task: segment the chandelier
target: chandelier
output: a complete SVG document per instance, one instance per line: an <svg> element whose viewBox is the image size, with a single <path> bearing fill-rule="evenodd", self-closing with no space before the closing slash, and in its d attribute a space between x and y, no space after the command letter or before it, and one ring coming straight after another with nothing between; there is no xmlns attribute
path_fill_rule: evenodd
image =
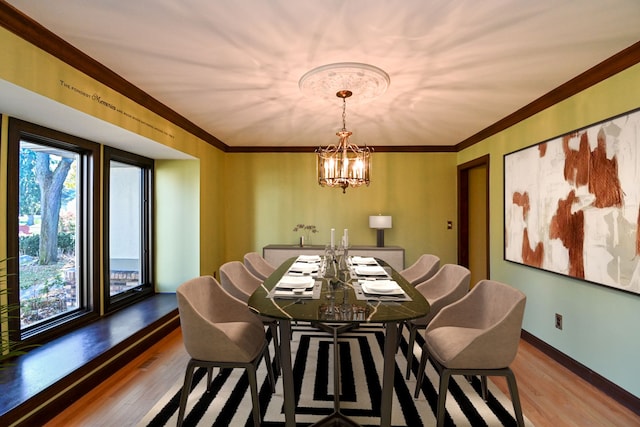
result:
<svg viewBox="0 0 640 427"><path fill-rule="evenodd" d="M362 147L350 142L349 137L353 134L346 129L346 99L353 96L352 100L359 102L367 101L381 95L387 89L389 82L389 77L383 70L367 64L355 63L337 63L319 67L307 73L300 79L299 86L303 93L310 96L327 98L335 96L342 99L342 129L336 133L339 139L338 143L316 149L317 159L317 178L320 186L341 187L344 194L349 186L357 187L370 184L371 156L373 149L366 146Z"/></svg>
<svg viewBox="0 0 640 427"><path fill-rule="evenodd" d="M364 184L369 185L370 181L371 153L371 149L365 145L363 148L359 147L355 144L349 142L349 137L353 134L346 129L346 99L352 95L352 91L343 90L336 92L336 96L342 98L343 102L343 107L342 118L343 128L335 134L339 137L339 141L337 145L333 144L325 148L320 147L316 150L317 154L317 167L318 183L322 186L337 187L341 187L345 194L347 186L358 187Z"/></svg>

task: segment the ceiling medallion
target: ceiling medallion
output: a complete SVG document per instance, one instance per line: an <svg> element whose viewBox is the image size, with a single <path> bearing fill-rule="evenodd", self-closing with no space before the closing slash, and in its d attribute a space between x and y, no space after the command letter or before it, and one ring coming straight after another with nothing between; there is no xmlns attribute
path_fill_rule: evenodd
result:
<svg viewBox="0 0 640 427"><path fill-rule="evenodd" d="M386 91L390 83L389 75L380 68L367 64L351 62L344 62L324 65L313 69L303 75L299 81L299 88L305 96L316 99L323 99L334 102L336 93L343 90L349 90L353 94L350 102L358 104L369 101L378 97Z"/></svg>

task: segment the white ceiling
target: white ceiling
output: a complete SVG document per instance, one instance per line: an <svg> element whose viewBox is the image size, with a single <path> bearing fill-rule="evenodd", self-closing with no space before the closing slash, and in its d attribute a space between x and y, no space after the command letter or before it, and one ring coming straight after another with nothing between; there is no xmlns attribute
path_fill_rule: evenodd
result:
<svg viewBox="0 0 640 427"><path fill-rule="evenodd" d="M105 1L101 0L7 0L13 6L231 147L316 146L338 142L334 132L342 128L342 101L304 98L298 87L299 78L314 67L337 62L359 62L375 65L390 74L390 85L386 93L371 102L359 104L347 102L347 128L353 132L352 142L371 145L454 145L480 131L597 64L640 40L640 1L636 0L430 0L182 0Z"/></svg>

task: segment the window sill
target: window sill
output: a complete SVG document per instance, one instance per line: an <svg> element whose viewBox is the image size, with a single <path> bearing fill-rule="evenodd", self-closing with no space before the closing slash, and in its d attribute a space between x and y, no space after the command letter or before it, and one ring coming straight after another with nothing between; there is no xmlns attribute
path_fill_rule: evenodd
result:
<svg viewBox="0 0 640 427"><path fill-rule="evenodd" d="M98 384L100 380L111 374L167 333L179 325L176 294L158 294L109 315L34 349L15 360L14 365L0 371L0 383L3 389L3 397L0 401L0 424L45 422L68 404L69 400L81 395ZM48 401L47 406L39 406Z"/></svg>

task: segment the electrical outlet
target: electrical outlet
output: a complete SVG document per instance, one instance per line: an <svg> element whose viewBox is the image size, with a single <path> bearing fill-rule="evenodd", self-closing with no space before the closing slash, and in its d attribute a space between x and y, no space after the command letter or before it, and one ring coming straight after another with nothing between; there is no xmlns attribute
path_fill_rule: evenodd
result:
<svg viewBox="0 0 640 427"><path fill-rule="evenodd" d="M555 327L560 330L564 329L563 328L563 316L560 314L556 313L555 316Z"/></svg>
<svg viewBox="0 0 640 427"><path fill-rule="evenodd" d="M450 230L454 227L453 226L452 221L447 221L447 229Z"/></svg>

